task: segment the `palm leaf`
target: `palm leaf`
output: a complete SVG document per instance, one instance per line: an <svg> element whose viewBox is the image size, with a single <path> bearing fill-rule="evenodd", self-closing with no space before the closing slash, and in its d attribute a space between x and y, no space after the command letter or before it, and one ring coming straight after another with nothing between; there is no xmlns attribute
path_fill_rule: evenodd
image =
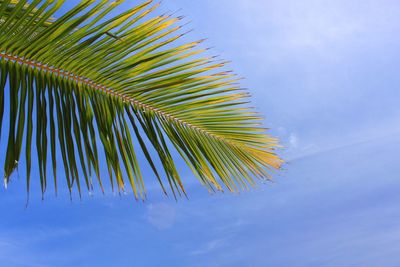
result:
<svg viewBox="0 0 400 267"><path fill-rule="evenodd" d="M103 191L103 178L100 160L104 159L112 187L124 192L128 181L136 198L145 198L145 186L137 155L142 152L165 194L168 190L164 184L168 182L169 190L175 195L186 194L176 164L176 155L180 155L203 185L212 191L225 188L234 191L247 188L256 184L256 179L268 178L272 169L280 167L281 161L274 153L276 140L265 134L265 130L260 127L260 116L246 105L248 94L239 87L237 76L222 69L226 63L214 61L214 57L202 57L204 50L197 47L203 41L181 44L177 41L181 36L179 23L180 19L168 15L150 16L158 5L148 1L109 19L107 15L123 1L82 1L58 18L54 18L64 1L42 0L24 1L0 0L0 128L5 114L9 115L8 138L4 167L5 185L9 183L11 175L17 166L24 148L28 193L30 183L32 147L36 148L41 189L43 194L49 185L48 164L53 171L54 184L57 191L57 169L61 163L70 193L75 187L80 194L83 187L92 190L94 185L91 177L95 175ZM9 112L5 112L5 95L9 95Z"/></svg>

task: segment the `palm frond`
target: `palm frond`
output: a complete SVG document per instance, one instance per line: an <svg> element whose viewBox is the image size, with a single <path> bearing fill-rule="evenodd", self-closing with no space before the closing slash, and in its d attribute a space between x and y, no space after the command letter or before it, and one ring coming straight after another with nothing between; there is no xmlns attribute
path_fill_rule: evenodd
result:
<svg viewBox="0 0 400 267"><path fill-rule="evenodd" d="M268 178L272 169L279 168L282 162L274 153L276 140L267 135L260 125L260 116L246 105L248 94L239 87L237 76L222 69L227 62L215 61L213 57L202 57L204 50L197 47L203 40L181 45L177 40L181 37L179 22L181 18L168 15L151 16L159 4L147 1L112 18L106 16L124 1L82 1L55 20L55 14L65 1L41 0L26 1L0 0L0 128L5 114L9 115L8 138L4 167L5 185L9 182L10 176L17 166L24 148L28 193L30 182L32 147L36 148L41 189L44 194L49 182L46 164L51 164L55 188L57 188L57 170L60 166L59 155L70 192L75 188L81 193L83 187L93 190L92 175L97 177L99 185L103 189L100 160L104 157L111 185L121 191L125 190L128 181L136 198L145 198L145 186L138 158L138 152L144 156L166 194L166 181L174 196L185 192L174 158L174 151L178 152L202 184L210 190L222 190L223 186L232 191L245 189L256 184L256 178ZM5 95L9 95L9 112L5 112ZM156 156L160 163L160 167L155 161Z"/></svg>

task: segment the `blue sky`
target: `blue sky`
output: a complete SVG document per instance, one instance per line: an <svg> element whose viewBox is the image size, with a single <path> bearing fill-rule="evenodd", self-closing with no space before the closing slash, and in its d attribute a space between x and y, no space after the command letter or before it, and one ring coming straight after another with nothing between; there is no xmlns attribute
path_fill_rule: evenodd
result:
<svg viewBox="0 0 400 267"><path fill-rule="evenodd" d="M104 196L97 192L93 197L85 196L81 202L76 197L71 204L67 194L55 198L49 193L43 203L38 196L31 199L29 208L25 209L25 180L16 176L9 188L0 191L0 261L3 266L31 267L60 266L236 266L342 266L391 267L400 266L400 185L399 180L400 166L398 156L400 149L400 77L398 73L400 58L400 5L398 1L344 1L234 0L202 1L164 0L161 11L182 9L177 13L185 15L194 31L187 38L194 40L207 37L206 45L214 47L212 52L232 61L231 68L246 78L242 83L253 95L253 103L265 117L265 124L272 129L270 133L280 138L285 148L280 153L288 162L284 171L275 176L275 182L266 184L257 190L236 194L222 194L210 195L196 183L189 184L189 199L176 201L163 197L159 188L151 188L148 201L144 203L134 201L131 195L120 196L109 193ZM186 172L186 179L196 181L190 173ZM122 10L130 5L124 4Z"/></svg>

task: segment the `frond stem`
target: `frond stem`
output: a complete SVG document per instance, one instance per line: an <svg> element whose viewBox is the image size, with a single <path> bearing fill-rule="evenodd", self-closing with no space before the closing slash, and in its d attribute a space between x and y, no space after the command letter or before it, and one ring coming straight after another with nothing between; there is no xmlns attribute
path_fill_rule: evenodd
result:
<svg viewBox="0 0 400 267"><path fill-rule="evenodd" d="M132 98L132 97L126 95L118 92L101 84L96 83L89 79L55 67L51 66L38 62L21 57L12 55L5 52L0 52L0 58L3 58L9 61L13 61L18 63L22 65L26 65L32 68L37 68L40 70L46 71L61 77L66 77L71 80L85 84L97 90L99 90L109 95L115 96L120 98L123 102L127 102L131 103L140 108L146 109L159 114L169 119L189 127L202 133L226 143L232 146L240 148L247 150L248 147L243 144L239 144L223 137L210 132L200 127L184 121L157 108L141 102Z"/></svg>

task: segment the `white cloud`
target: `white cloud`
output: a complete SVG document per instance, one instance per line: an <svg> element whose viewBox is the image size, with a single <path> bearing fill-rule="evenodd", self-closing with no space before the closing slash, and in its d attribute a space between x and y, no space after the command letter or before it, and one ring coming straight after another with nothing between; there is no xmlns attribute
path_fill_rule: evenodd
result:
<svg viewBox="0 0 400 267"><path fill-rule="evenodd" d="M175 222L176 216L176 211L174 207L168 204L164 203L158 203L156 204L152 204L148 205L147 210L147 221L156 228L160 230L165 230L171 228Z"/></svg>
<svg viewBox="0 0 400 267"><path fill-rule="evenodd" d="M298 146L299 141L297 135L293 133L291 133L289 137L289 143L292 148L297 148Z"/></svg>
<svg viewBox="0 0 400 267"><path fill-rule="evenodd" d="M206 254L212 252L217 249L222 247L226 246L227 243L226 240L221 238L222 239L215 239L210 241L203 245L200 249L192 251L191 254L194 255L199 255Z"/></svg>

